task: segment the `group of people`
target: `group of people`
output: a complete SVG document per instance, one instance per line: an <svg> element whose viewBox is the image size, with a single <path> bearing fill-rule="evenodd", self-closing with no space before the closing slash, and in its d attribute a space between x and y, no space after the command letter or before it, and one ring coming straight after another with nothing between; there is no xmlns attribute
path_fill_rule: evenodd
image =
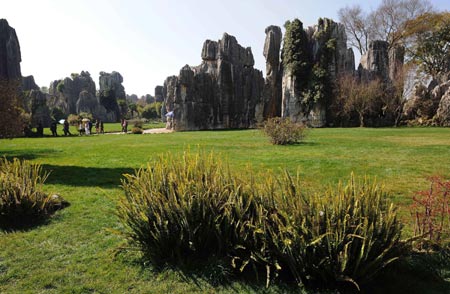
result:
<svg viewBox="0 0 450 294"><path fill-rule="evenodd" d="M80 136L84 134L83 133L86 135L88 135L92 134L93 123L89 120L86 120L83 124L83 121L80 121L78 127L79 134ZM104 134L104 126L103 121L97 119L95 122L96 135L97 134Z"/></svg>

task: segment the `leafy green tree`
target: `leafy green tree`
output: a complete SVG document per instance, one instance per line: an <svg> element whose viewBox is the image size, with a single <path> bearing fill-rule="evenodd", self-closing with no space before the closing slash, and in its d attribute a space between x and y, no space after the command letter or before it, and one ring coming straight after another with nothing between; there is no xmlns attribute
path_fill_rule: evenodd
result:
<svg viewBox="0 0 450 294"><path fill-rule="evenodd" d="M121 116L121 117L125 117L127 115L128 111L128 105L125 99L118 99L117 101L117 105L118 105Z"/></svg>
<svg viewBox="0 0 450 294"><path fill-rule="evenodd" d="M437 80L444 81L448 79L450 70L450 12L445 12L443 13L430 13L422 15L413 20L409 21L405 26L405 31L404 35L414 40L414 45L409 50L410 53L413 59L424 72L432 76Z"/></svg>
<svg viewBox="0 0 450 294"><path fill-rule="evenodd" d="M131 118L133 118L135 114L136 112L137 114L137 107L136 103L129 103L128 106L128 111L130 112Z"/></svg>

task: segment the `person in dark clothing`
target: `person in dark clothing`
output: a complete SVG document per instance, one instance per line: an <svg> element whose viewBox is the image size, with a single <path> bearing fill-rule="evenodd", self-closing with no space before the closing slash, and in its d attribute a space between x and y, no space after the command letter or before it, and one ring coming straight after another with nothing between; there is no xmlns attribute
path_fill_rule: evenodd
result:
<svg viewBox="0 0 450 294"><path fill-rule="evenodd" d="M103 134L104 134L104 125L103 121L100 121L100 133Z"/></svg>
<svg viewBox="0 0 450 294"><path fill-rule="evenodd" d="M52 136L55 136L56 138L57 134L57 125L56 121L52 121L51 126L50 124L50 129L52 133Z"/></svg>
<svg viewBox="0 0 450 294"><path fill-rule="evenodd" d="M97 119L95 124L96 132L97 136L100 132L100 121L101 120Z"/></svg>
<svg viewBox="0 0 450 294"><path fill-rule="evenodd" d="M63 128L64 134L64 136L70 135L71 137L72 133L71 135L69 128L69 124L67 120L64 120Z"/></svg>
<svg viewBox="0 0 450 294"><path fill-rule="evenodd" d="M42 137L43 137L43 127L41 122L39 122L37 128L37 136Z"/></svg>
<svg viewBox="0 0 450 294"><path fill-rule="evenodd" d="M90 121L88 123L89 134L92 134L93 123Z"/></svg>

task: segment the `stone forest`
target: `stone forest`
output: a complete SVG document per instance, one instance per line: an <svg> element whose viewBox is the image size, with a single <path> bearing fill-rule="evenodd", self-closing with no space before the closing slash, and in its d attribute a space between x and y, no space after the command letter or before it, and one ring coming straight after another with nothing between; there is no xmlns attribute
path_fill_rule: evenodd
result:
<svg viewBox="0 0 450 294"><path fill-rule="evenodd" d="M287 24L284 38L280 26L270 26L265 29L266 36L263 53L266 60L265 78L259 69L254 68L254 60L251 48L241 46L234 36L224 33L219 41L205 40L201 52L202 63L197 66L184 65L178 74L166 78L163 86L156 86L153 101L163 101L162 115L173 110L173 129L177 131L254 128L269 117L288 117L295 122L300 122L313 127L376 126L395 126L403 124L450 126L450 83L445 75L441 78L425 73L412 63L405 64L405 47L383 41L371 41L359 64L355 68L355 55L347 43L347 35L344 25L322 17L315 26L305 27L298 18ZM100 72L97 88L90 72L72 73L70 77L53 81L45 94L35 82L33 76L22 77L20 67L21 58L19 41L15 31L3 18L0 22L0 78L4 80L21 80L20 88L24 112L30 113L30 123L34 126L39 122L48 127L55 112L66 116L70 114L88 113L106 122L117 122L126 114L127 100L134 98L127 95L122 84L123 78L119 72L106 73ZM375 98L364 103L350 99L354 90L341 86L349 83L360 88L375 82L378 93L372 94Z"/></svg>
<svg viewBox="0 0 450 294"><path fill-rule="evenodd" d="M428 0L380 0L379 7L366 14L360 4L344 7L331 15L326 9L342 2L309 3L294 0L278 1L136 1L28 1L26 9L10 0L0 6L7 11L0 21L0 293L288 293L409 293L450 293L450 12L436 10ZM130 90L146 92L150 84L154 92L139 97ZM338 16L339 21L316 17L322 15ZM441 10L446 5L434 0Z"/></svg>

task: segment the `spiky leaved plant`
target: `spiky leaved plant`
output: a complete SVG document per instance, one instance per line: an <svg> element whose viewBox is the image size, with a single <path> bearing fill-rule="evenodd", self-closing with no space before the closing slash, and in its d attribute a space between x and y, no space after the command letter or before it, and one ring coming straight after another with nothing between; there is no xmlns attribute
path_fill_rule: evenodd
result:
<svg viewBox="0 0 450 294"><path fill-rule="evenodd" d="M42 171L42 167L38 164L33 164L26 160L22 161L16 158L10 161L3 157L0 161L0 226L4 228L27 226L35 225L49 217L56 209L61 208L67 204L61 197L55 198L48 194L43 192L42 187L49 174Z"/></svg>
<svg viewBox="0 0 450 294"><path fill-rule="evenodd" d="M292 187L288 197L281 198L282 209L272 217L273 225L270 231L274 245L274 252L279 258L282 265L289 267L289 272L301 284L316 285L320 284L332 288L342 283L350 283L359 289L359 285L365 283L377 274L383 268L401 256L405 244L400 240L402 225L397 217L395 206L389 201L382 187L366 179L361 183L356 183L353 174L349 183L345 186L340 183L337 189L329 189L325 194L302 195L297 194L298 184L287 173L283 179L285 187Z"/></svg>

